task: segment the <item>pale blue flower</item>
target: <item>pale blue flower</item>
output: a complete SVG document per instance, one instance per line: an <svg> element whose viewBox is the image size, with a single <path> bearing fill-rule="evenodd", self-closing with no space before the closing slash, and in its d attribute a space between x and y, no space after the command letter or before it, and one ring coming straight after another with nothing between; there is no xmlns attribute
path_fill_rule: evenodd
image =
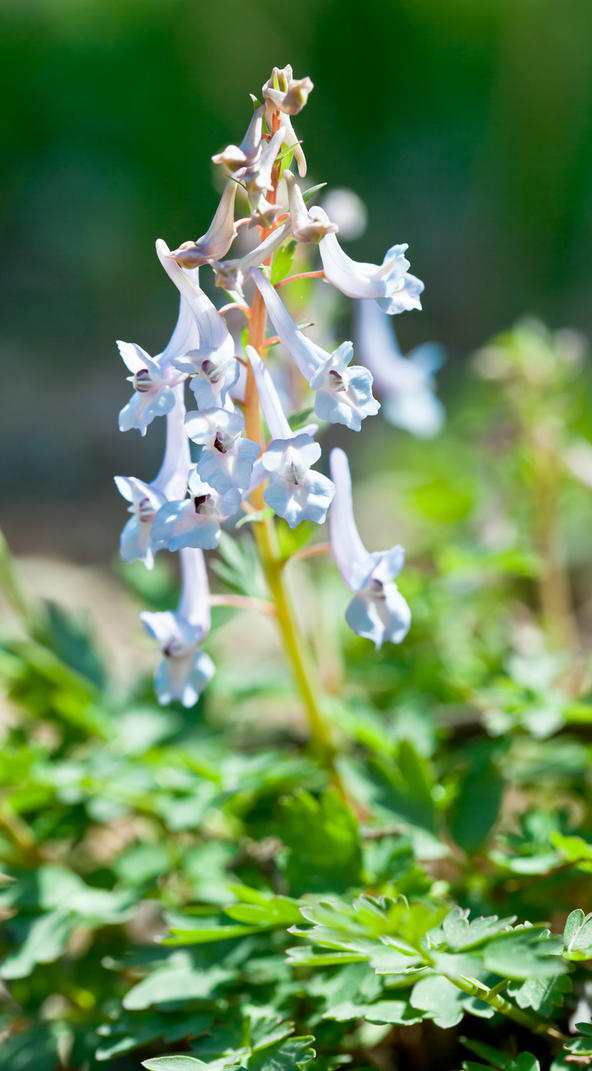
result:
<svg viewBox="0 0 592 1071"><path fill-rule="evenodd" d="M315 412L320 419L335 423L340 423L352 430L360 431L363 418L376 414L380 408L380 404L372 394L373 375L367 368L357 365L349 366L353 355L353 345L349 342L345 342L332 353L311 379L310 385L316 391Z"/></svg>
<svg viewBox="0 0 592 1071"><path fill-rule="evenodd" d="M190 464L189 446L184 424L185 410L183 393L184 384L173 387L174 403L166 418L166 443L163 461L157 476L149 484L135 477L115 476L115 483L120 493L130 504L129 511L132 515L122 531L120 542L120 555L126 561L142 560L148 569L153 568L154 550L152 543L152 528L156 515L168 499L177 499L185 494Z"/></svg>
<svg viewBox="0 0 592 1071"><path fill-rule="evenodd" d="M301 373L316 391L314 412L321 419L343 424L353 430L359 431L364 417L378 413L380 406L372 394L372 375L365 367L349 364L353 355L352 342L344 342L331 354L313 342L298 329L269 280L259 271L252 271L252 276L264 299L269 317L279 337L294 360Z"/></svg>
<svg viewBox="0 0 592 1071"><path fill-rule="evenodd" d="M227 254L236 234L234 216L234 211L237 183L233 180L229 180L226 184L214 216L207 232L195 241L189 241L184 243L169 255L185 268L194 268L221 258Z"/></svg>
<svg viewBox="0 0 592 1071"><path fill-rule="evenodd" d="M154 519L166 500L164 495L150 484L148 484L133 476L115 476L114 481L122 497L130 503L129 511L132 515L123 528L120 539L120 555L126 563L141 559L149 570L153 568L154 556L152 546L152 531Z"/></svg>
<svg viewBox="0 0 592 1071"><path fill-rule="evenodd" d="M126 378L133 384L134 392L130 400L119 412L119 429L124 432L134 428L140 431L141 435L145 436L147 428L155 417L166 415L174 406L174 394L172 388L183 377L167 363L163 367L157 359L153 358L137 344L118 341L117 344L121 357L132 375Z"/></svg>
<svg viewBox="0 0 592 1071"><path fill-rule="evenodd" d="M309 429L294 433L290 428L271 377L255 350L248 345L247 352L252 364L262 409L270 432L273 438L257 463L256 471L260 479L267 478L268 483L263 496L266 503L293 528L306 519L318 524L323 523L334 493L333 485L328 478L311 468L320 457L322 448L313 439Z"/></svg>
<svg viewBox="0 0 592 1071"><path fill-rule="evenodd" d="M185 373L192 374L190 385L195 394L198 407L210 408L223 405L230 389L235 385L239 372L239 366L234 355L234 342L224 319L199 285L198 272L185 271L172 257L165 241L159 238L156 243L156 251L162 265L184 299L194 318L197 336L192 345L175 357L175 366Z"/></svg>
<svg viewBox="0 0 592 1071"><path fill-rule="evenodd" d="M329 233L321 241L319 247L326 279L347 296L354 298L374 298L383 310L390 315L413 309L421 309L420 295L425 285L408 271L410 264L404 255L408 244L395 245L388 250L381 265L356 261L349 257L341 247L334 233ZM329 219L323 209L317 208L317 215L320 220Z"/></svg>
<svg viewBox="0 0 592 1071"><path fill-rule="evenodd" d="M389 422L408 431L419 438L428 438L437 434L442 428L445 418L444 408L435 394L434 374L443 363L444 355L442 347L432 343L423 344L414 349L405 357L401 354L390 321L373 300L362 300L357 303L357 348L362 358L373 374L375 386L382 396L384 415Z"/></svg>
<svg viewBox="0 0 592 1071"><path fill-rule="evenodd" d="M212 659L199 648L210 627L209 591L203 555L200 550L186 549L181 552L182 590L181 598L177 612L142 613L141 618L147 632L157 643L163 656L155 672L154 681L159 702L165 704L174 699L179 700L186 708L194 705L215 671Z"/></svg>
<svg viewBox="0 0 592 1071"><path fill-rule="evenodd" d="M346 611L346 622L356 634L372 640L378 649L385 640L397 644L403 640L410 627L411 615L409 607L393 581L403 567L404 551L402 547L396 546L384 552L368 553L361 540L354 520L350 472L347 457L341 449L331 451L331 473L335 487L335 495L329 516L330 537L333 555L345 582L355 594Z"/></svg>
<svg viewBox="0 0 592 1071"><path fill-rule="evenodd" d="M212 486L204 482L195 470L189 475L189 491L190 497L183 500L168 502L160 509L153 523L152 543L155 550L166 547L171 551L176 551L186 547L205 549L214 549L219 542L222 522L238 511L242 497L240 492L232 490L220 495Z"/></svg>
<svg viewBox="0 0 592 1071"><path fill-rule="evenodd" d="M243 437L244 419L240 413L226 409L215 408L188 413L185 419L186 432L191 440L203 448L196 467L197 472L201 479L222 494L233 489L244 490L249 486L254 463L260 451L259 444Z"/></svg>

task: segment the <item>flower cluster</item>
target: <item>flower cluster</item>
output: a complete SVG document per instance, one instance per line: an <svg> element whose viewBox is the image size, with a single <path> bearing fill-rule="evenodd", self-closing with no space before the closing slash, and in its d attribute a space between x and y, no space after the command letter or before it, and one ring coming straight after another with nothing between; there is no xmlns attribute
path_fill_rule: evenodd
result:
<svg viewBox="0 0 592 1071"><path fill-rule="evenodd" d="M126 561L142 560L148 569L160 549L181 552L182 592L177 612L142 614L143 623L164 656L154 676L159 699L192 705L215 670L201 646L210 626L210 597L203 552L216 549L223 525L251 512L255 526L271 511L293 528L305 521L323 524L329 511L331 546L336 563L353 596L345 616L352 630L377 644L402 641L410 625L410 611L393 580L403 565L402 547L376 554L365 551L354 522L348 461L342 450L332 451L330 478L315 467L321 458L317 423L293 428L284 408L299 409L310 402L319 423L341 424L353 432L381 408L373 393L373 374L380 389L414 398L406 425L419 434L431 433L440 417L431 389L433 363L394 357L384 339L386 316L420 307L421 282L408 272L407 245L392 245L381 264L355 262L343 249L338 238L338 227L321 207L311 205L311 191L303 191L289 165L294 158L301 180L308 166L292 122L306 103L313 86L309 78L295 79L291 67L275 68L263 87L241 145L230 145L211 159L226 172L226 182L211 224L201 237L170 250L162 238L155 243L159 261L179 293L179 316L171 338L163 353L153 357L135 343L117 343L134 391L118 417L122 432L135 428L144 436L155 418L166 417L166 447L161 469L149 484L135 477L116 476L116 484L132 514L122 533L120 551ZM349 297L360 300L361 365L353 363L354 345L346 340L330 353L294 321L278 291L290 278L276 266L313 254L317 246L321 268L303 274L320 277ZM230 300L218 309L201 287L200 269L208 267ZM232 309L246 318L249 344L239 345L225 318ZM267 318L277 334L266 338ZM236 219L237 202L249 211ZM227 257L235 241L240 255ZM274 348L280 342L284 369ZM198 448L191 461L190 442Z"/></svg>

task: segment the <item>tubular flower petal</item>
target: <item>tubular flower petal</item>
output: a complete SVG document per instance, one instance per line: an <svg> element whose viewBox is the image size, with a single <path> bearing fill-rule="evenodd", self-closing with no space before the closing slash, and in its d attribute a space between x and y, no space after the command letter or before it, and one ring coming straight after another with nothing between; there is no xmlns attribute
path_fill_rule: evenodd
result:
<svg viewBox="0 0 592 1071"><path fill-rule="evenodd" d="M175 356L174 363L182 372L195 374L190 383L199 407L209 407L224 403L229 390L237 382L239 367L234 355L234 343L224 319L201 288L197 279L193 281L191 275L172 259L166 242L160 238L156 243L157 254L168 275L179 290L186 305L192 314L196 327L192 347Z"/></svg>
<svg viewBox="0 0 592 1071"><path fill-rule="evenodd" d="M241 296L246 276L250 269L260 266L283 242L291 234L291 224L289 220L269 235L251 251L240 258L220 262L212 266L215 273L216 286L237 293Z"/></svg>
<svg viewBox="0 0 592 1071"><path fill-rule="evenodd" d="M305 520L323 523L334 494L334 489L330 479L310 468L321 456L321 448L307 432L292 433L284 413L272 379L255 350L249 346L247 350L253 368L263 412L273 438L260 459L259 471L261 478L268 478L268 485L263 496L266 503L293 528Z"/></svg>
<svg viewBox="0 0 592 1071"><path fill-rule="evenodd" d="M301 111L306 104L310 93L314 87L311 79L307 76L301 79L294 79L292 65L287 65L282 69L274 67L270 77L262 88L262 94L265 100L269 103L268 107L273 111L277 109L288 115L294 115Z"/></svg>
<svg viewBox="0 0 592 1071"><path fill-rule="evenodd" d="M215 671L212 660L199 646L209 630L210 621L209 600L209 591L203 555L200 550L189 549L181 551L182 587L181 599L177 612L141 613L141 619L149 636L157 642L163 656L155 672L154 679L156 692L160 703L165 704L175 699L187 707L194 705Z"/></svg>
<svg viewBox="0 0 592 1071"><path fill-rule="evenodd" d="M219 542L222 522L238 511L242 495L239 491L232 490L220 495L211 485L204 482L194 469L189 478L189 492L191 497L181 500L169 502L162 506L154 520L152 541L155 549L166 547L172 552L187 547L206 549L214 549Z"/></svg>
<svg viewBox="0 0 592 1071"><path fill-rule="evenodd" d="M344 252L334 234L327 234L320 242L320 252L326 279L347 296L354 298L374 298L383 310L391 315L413 309L421 309L420 295L425 285L414 276L408 273L409 263L404 255L408 244L396 245L388 250L381 265L355 261ZM329 219L323 209L318 207L316 214L319 219Z"/></svg>
<svg viewBox="0 0 592 1071"><path fill-rule="evenodd" d="M221 258L228 252L236 234L234 218L234 209L237 186L235 180L229 180L226 185L208 231L194 242L187 241L169 255L185 268L194 268Z"/></svg>
<svg viewBox="0 0 592 1071"><path fill-rule="evenodd" d="M317 208L308 209L305 202L301 191L292 172L286 170L284 177L288 189L289 209L293 235L299 242L308 243L318 243L326 234L339 232L336 224L331 223L323 212L324 221L319 215Z"/></svg>
<svg viewBox="0 0 592 1071"><path fill-rule="evenodd" d="M284 127L281 128L265 143L257 162L244 172L241 179L250 196L257 196L267 191L271 187L272 172L275 161L285 137Z"/></svg>
<svg viewBox="0 0 592 1071"><path fill-rule="evenodd" d="M273 227L278 217L284 211L281 205L270 203L262 192L252 206L249 228L256 226L266 229Z"/></svg>
<svg viewBox="0 0 592 1071"><path fill-rule="evenodd" d="M190 464L189 446L184 424L185 408L183 396L183 383L173 389L174 405L167 415L165 452L161 468L152 483L146 483L134 477L115 476L115 483L121 495L130 503L129 511L132 515L122 531L120 541L120 556L126 561L142 560L148 569L153 569L154 553L152 545L152 528L157 513L168 499L175 499L185 494Z"/></svg>
<svg viewBox="0 0 592 1071"><path fill-rule="evenodd" d="M329 517L330 536L333 556L345 582L355 594L346 611L346 621L354 632L373 641L378 650L385 640L397 644L403 640L409 629L411 621L410 608L392 580L401 570L404 560L403 547L396 546L384 552L369 553L362 543L354 520L349 466L345 452L335 448L330 454L331 473L335 487L335 495Z"/></svg>
<svg viewBox="0 0 592 1071"><path fill-rule="evenodd" d="M253 271L252 276L264 299L268 314L278 335L302 374L316 392L314 411L320 419L343 424L353 430L360 431L362 419L379 411L380 406L372 394L372 375L368 370L359 366L348 367L353 355L352 342L345 342L331 354L311 341L298 329L278 295L276 290L261 272Z"/></svg>
<svg viewBox="0 0 592 1071"><path fill-rule="evenodd" d="M186 414L185 423L186 431L192 441L203 447L196 469L200 478L221 494L233 490L244 490L249 486L254 463L260 451L259 444L243 437L244 420L241 414L224 409L214 408Z"/></svg>
<svg viewBox="0 0 592 1071"><path fill-rule="evenodd" d="M373 374L376 387L383 397L384 414L389 422L408 431L419 438L428 438L438 434L444 422L445 414L442 404L434 394L433 373L443 364L444 356L442 348L432 343L423 344L415 349L406 357L401 354L394 334L385 315L374 301L362 300L356 305L357 317L358 351Z"/></svg>
<svg viewBox="0 0 592 1071"><path fill-rule="evenodd" d="M212 156L212 161L217 164L222 164L228 172L237 178L241 178L245 171L257 163L262 152L262 125L264 109L261 105L254 112L244 137L239 146L231 144L223 152Z"/></svg>

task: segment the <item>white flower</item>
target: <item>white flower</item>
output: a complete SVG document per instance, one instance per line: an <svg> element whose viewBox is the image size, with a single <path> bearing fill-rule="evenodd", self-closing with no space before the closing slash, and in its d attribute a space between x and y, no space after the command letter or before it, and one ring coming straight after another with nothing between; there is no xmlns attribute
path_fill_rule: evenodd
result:
<svg viewBox="0 0 592 1071"><path fill-rule="evenodd" d="M234 176L239 179L245 174L246 170L253 167L259 160L262 149L262 124L264 108L260 105L254 112L242 142L239 146L231 144L223 152L212 156L212 161L217 164L221 164Z"/></svg>
<svg viewBox="0 0 592 1071"><path fill-rule="evenodd" d="M192 346L175 359L175 366L185 373L195 373L189 385L195 394L198 406L204 408L224 404L227 394L238 378L239 367L234 355L234 342L224 319L199 285L198 272L192 273L185 270L171 257L167 244L161 238L156 241L156 250L160 261L167 273L182 295L187 306L192 312L196 328Z"/></svg>
<svg viewBox="0 0 592 1071"><path fill-rule="evenodd" d="M280 339L294 360L301 373L316 393L314 410L320 419L343 424L353 430L360 431L362 419L379 411L380 406L372 394L372 376L368 369L356 365L350 366L353 353L352 342L344 342L333 353L329 353L306 337L296 326L271 283L260 271L252 271L252 276L265 301L268 314Z"/></svg>
<svg viewBox="0 0 592 1071"><path fill-rule="evenodd" d="M189 476L189 498L167 502L160 509L154 521L152 539L154 549L168 548L171 552L187 547L206 549L214 549L219 543L222 522L238 511L242 497L239 491L233 490L220 494L209 484L202 480L195 469Z"/></svg>
<svg viewBox="0 0 592 1071"><path fill-rule="evenodd" d="M164 415L170 411L174 404L173 387L184 377L168 363L161 365L158 359L152 357L137 344L117 341L117 345L122 358L132 375L126 378L132 383L134 390L132 397L119 413L119 429L124 432L136 427L144 437L149 425L155 417Z"/></svg>
<svg viewBox="0 0 592 1071"><path fill-rule="evenodd" d="M321 456L321 447L312 439L311 430L316 430L316 426L296 432L292 431L283 411L280 400L270 375L253 347L247 346L247 352L251 362L263 411L272 439L257 464L251 487L267 477L268 483L263 496L266 503L293 528L306 519L319 524L323 523L334 493L333 485L328 478L311 468Z"/></svg>
<svg viewBox="0 0 592 1071"><path fill-rule="evenodd" d="M295 115L306 105L309 95L314 87L311 79L307 76L301 79L294 79L292 65L287 65L281 69L274 67L270 77L262 88L262 94L265 100L269 102L269 106L272 111L278 109L282 112L289 115Z"/></svg>
<svg viewBox="0 0 592 1071"><path fill-rule="evenodd" d="M141 618L148 634L157 642L163 657L155 672L154 681L159 702L165 704L174 699L179 700L186 708L194 705L205 687L214 674L215 668L209 656L199 649L210 627L209 589L203 556L201 550L187 549L181 551L182 589L181 598L177 612L142 613Z"/></svg>
<svg viewBox="0 0 592 1071"><path fill-rule="evenodd" d="M130 503L129 511L132 515L122 531L120 541L120 555L126 561L142 560L148 569L153 568L154 554L152 543L153 523L158 512L168 499L177 499L185 494L190 464L189 446L184 424L185 410L183 395L183 383L172 389L176 400L173 407L166 415L166 442L164 458L158 474L150 484L135 477L116 476L114 480L121 495Z"/></svg>
<svg viewBox="0 0 592 1071"><path fill-rule="evenodd" d="M330 464L335 493L329 516L329 523L332 553L345 582L355 594L346 611L346 621L356 634L372 640L378 650L385 640L395 643L401 642L409 630L411 619L409 606L392 580L401 570L404 560L404 549L396 546L384 552L369 553L362 543L354 519L349 465L345 453L337 448L331 452Z"/></svg>
<svg viewBox="0 0 592 1071"><path fill-rule="evenodd" d="M194 242L188 241L169 254L182 266L188 268L193 268L221 258L228 252L236 234L234 218L234 209L237 186L235 180L229 180L226 185L208 231Z"/></svg>
<svg viewBox="0 0 592 1071"><path fill-rule="evenodd" d="M361 300L356 304L357 320L357 349L362 359L372 372L375 386L382 397L384 415L389 422L408 431L419 438L429 438L438 433L444 423L445 415L443 406L434 393L434 373L441 365L444 359L442 348L432 343L420 345L404 357L399 350L394 332L386 315L373 300Z"/></svg>
<svg viewBox="0 0 592 1071"><path fill-rule="evenodd" d="M244 490L249 486L254 463L260 452L259 444L243 437L244 420L241 414L227 409L216 408L187 413L185 425L188 436L195 443L202 446L202 452L196 467L197 472L201 479L221 494L235 489Z"/></svg>
<svg viewBox="0 0 592 1071"><path fill-rule="evenodd" d="M329 233L321 241L319 247L326 279L347 296L354 298L374 298L383 310L391 315L412 309L421 309L420 295L425 285L414 276L408 273L409 263L404 255L408 244L395 245L388 250L381 265L355 261L344 252L334 234ZM323 209L318 207L317 214L320 219L329 219Z"/></svg>
<svg viewBox="0 0 592 1071"><path fill-rule="evenodd" d="M305 243L318 243L327 233L337 233L338 226L330 222L324 213L320 216L318 207L308 209L294 175L289 171L285 171L284 177L288 190L289 206L292 234L297 241Z"/></svg>

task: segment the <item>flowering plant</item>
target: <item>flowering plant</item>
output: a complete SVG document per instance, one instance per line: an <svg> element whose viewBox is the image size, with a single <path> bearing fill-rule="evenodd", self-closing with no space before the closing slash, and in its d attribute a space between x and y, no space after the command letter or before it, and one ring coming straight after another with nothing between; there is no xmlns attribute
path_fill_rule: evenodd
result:
<svg viewBox="0 0 592 1071"><path fill-rule="evenodd" d="M120 430L138 429L143 436L157 417L166 417L166 447L162 467L152 483L119 475L115 481L132 514L121 536L121 554L126 561L142 560L149 570L159 549L181 553L182 593L177 612L143 613L144 626L160 648L162 658L154 678L160 702L176 699L190 707L215 671L211 661L200 648L210 626L210 596L203 554L218 547L223 524L251 523L271 599L259 608L275 616L308 714L313 738L326 749L330 744L317 676L295 615L286 572L290 557L280 551L277 520L294 530L306 521L320 527L329 515L330 547L343 580L353 595L345 613L350 629L380 646L386 641L401 643L410 627L410 609L393 581L403 566L404 553L400 545L384 552L367 552L354 521L349 464L343 449L332 449L329 476L320 470L319 425L342 425L350 432L360 432L363 421L379 412L370 367L353 363L354 346L347 340L330 352L319 343L320 330L298 326L288 310L284 288L300 279L317 278L360 303L360 348L388 390L394 379L416 400L406 408L419 411L421 391L428 400L416 420L427 435L440 425L440 410L425 382L430 370L391 351L396 347L386 322L391 315L420 307L421 282L410 273L405 244L391 246L380 265L354 261L340 245L337 223L311 201L317 189L302 189L290 166L294 158L301 180L307 175L307 161L291 120L303 109L314 86L309 78L296 79L290 66L275 68L263 88L240 146L231 145L212 158L228 176L218 206L206 233L171 250L161 238L156 244L158 258L180 295L179 318L166 349L154 359L137 344L118 342L120 353L131 374L134 393L120 413ZM229 300L217 307L204 292L200 272L208 267ZM323 552L325 545L302 541L291 557ZM318 248L322 267L294 272L293 263L306 263ZM258 236L236 256L227 256L245 233ZM192 461L189 442L200 448ZM245 213L236 219L237 201ZM187 412L187 386L193 401ZM305 423L313 410L316 423ZM276 334L268 335L268 320Z"/></svg>

